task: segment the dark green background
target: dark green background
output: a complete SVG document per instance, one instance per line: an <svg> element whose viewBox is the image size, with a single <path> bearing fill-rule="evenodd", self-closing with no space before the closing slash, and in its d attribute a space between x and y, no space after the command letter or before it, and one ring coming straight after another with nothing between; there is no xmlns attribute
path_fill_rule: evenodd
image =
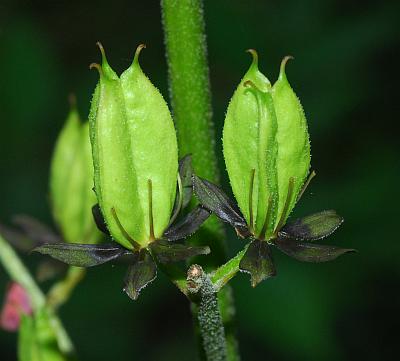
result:
<svg viewBox="0 0 400 361"><path fill-rule="evenodd" d="M346 218L344 225L326 243L359 249L359 253L345 256L329 264L307 264L276 254L277 277L251 289L247 275L240 275L232 282L236 297L240 344L243 360L393 360L398 352L400 280L399 264L400 242L397 231L399 164L398 133L395 126L399 121L399 56L400 52L399 1L292 0L278 1L207 0L205 4L209 58L219 155L221 130L225 109L234 89L249 65L250 57L243 51L251 46L259 51L261 69L272 81L276 79L281 58L289 53L297 59L288 65L288 77L303 103L308 120L312 143L312 165L318 174L293 215L333 208ZM136 47L141 41L148 45L141 58L142 68L168 99L166 67L158 1L27 1L1 0L0 9L0 221L8 223L14 213L27 213L51 223L47 199L48 167L54 141L68 111L67 94L76 92L81 113L87 117L90 97L97 80L97 73L88 69L88 64L101 58L94 42L101 40L107 51L110 63L120 72L130 65ZM163 276L144 291L138 302L132 302L120 291L125 267L105 265L90 271L69 302L61 311L61 316L77 347L81 360L193 360L196 356L188 303ZM15 335L0 331L0 360L15 360ZM7 276L0 270L0 292L6 288ZM233 236L229 240L232 250L239 247L240 241ZM25 259L33 266L40 257L32 256Z"/></svg>

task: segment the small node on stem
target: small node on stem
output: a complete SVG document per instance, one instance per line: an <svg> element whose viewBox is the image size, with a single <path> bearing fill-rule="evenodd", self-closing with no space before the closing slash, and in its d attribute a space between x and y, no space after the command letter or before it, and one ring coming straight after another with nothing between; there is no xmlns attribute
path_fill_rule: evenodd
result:
<svg viewBox="0 0 400 361"><path fill-rule="evenodd" d="M187 272L187 287L189 292L192 293L198 293L203 284L203 282L202 277L203 279L204 272L201 266L196 264L192 264L194 265L191 265Z"/></svg>

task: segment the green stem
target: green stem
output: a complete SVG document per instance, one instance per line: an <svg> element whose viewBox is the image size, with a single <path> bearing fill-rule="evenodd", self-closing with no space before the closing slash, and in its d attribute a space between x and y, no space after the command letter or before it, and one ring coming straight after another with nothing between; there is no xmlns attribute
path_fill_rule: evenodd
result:
<svg viewBox="0 0 400 361"><path fill-rule="evenodd" d="M211 96L205 36L205 27L202 0L161 0L161 6L169 76L170 94L174 119L177 131L180 155L192 154L193 167L197 175L218 183L219 178L215 150L215 137L212 119ZM223 226L215 217L211 217L191 241L200 244L208 244L212 252L204 265L209 271L216 268L226 260L226 250ZM235 309L231 290L228 285L222 289L218 296L223 323L230 326L226 331L227 337L228 361L236 361L240 359L233 325ZM192 313L195 320L196 314ZM193 311L197 307L192 307Z"/></svg>
<svg viewBox="0 0 400 361"><path fill-rule="evenodd" d="M248 248L249 244L247 244L237 255L229 260L229 261L222 265L210 275L212 281L215 289L218 291L229 282L229 280L233 278L239 270L240 262L246 252Z"/></svg>
<svg viewBox="0 0 400 361"><path fill-rule="evenodd" d="M47 304L55 310L56 310L62 305L69 299L71 294L78 284L84 277L86 273L86 269L81 267L76 267L70 266L65 277L65 278L53 285L47 295Z"/></svg>
<svg viewBox="0 0 400 361"><path fill-rule="evenodd" d="M46 305L46 298L32 277L28 269L23 264L14 250L4 238L0 234L0 261L12 280L20 284L29 295L34 312L46 306L49 313L51 324L56 334L59 347L64 354L74 354L74 348L72 343L61 322L52 309Z"/></svg>
<svg viewBox="0 0 400 361"><path fill-rule="evenodd" d="M180 155L192 154L192 158L194 169L200 176L214 181L218 181L218 171L215 157L213 124L211 120L212 116L210 88L205 39L202 0L162 0L161 2L168 64L170 87L170 93L175 124L176 124Z"/></svg>

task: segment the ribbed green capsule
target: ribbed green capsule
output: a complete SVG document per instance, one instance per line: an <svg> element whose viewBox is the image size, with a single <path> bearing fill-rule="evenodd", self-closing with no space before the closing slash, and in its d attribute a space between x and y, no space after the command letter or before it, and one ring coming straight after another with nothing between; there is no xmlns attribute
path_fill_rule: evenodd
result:
<svg viewBox="0 0 400 361"><path fill-rule="evenodd" d="M52 157L50 173L50 194L53 216L58 226L65 241L72 243L95 243L100 240L101 234L94 223L91 209L97 202L93 189L93 167L89 134L89 122L81 123L76 107L72 106L64 126L59 134Z"/></svg>
<svg viewBox="0 0 400 361"><path fill-rule="evenodd" d="M251 231L256 235L260 236L272 227L275 222L276 215L273 211L278 201L276 164L277 156L277 144L276 140L277 126L277 121L271 93L271 85L268 79L259 71L257 53L252 49L253 62L237 88L229 104L225 120L223 135L223 148L226 166L234 195Z"/></svg>
<svg viewBox="0 0 400 361"><path fill-rule="evenodd" d="M173 121L167 105L162 96L142 71L138 59L142 46L138 47L132 64L119 78L108 64L103 50L100 45L103 57L102 65L93 65L99 69L100 79L93 96L90 117L90 129L95 175L95 188L100 207L109 230L114 240L129 249L144 248L155 239L160 238L168 225L174 203L178 173L178 154L176 136Z"/></svg>
<svg viewBox="0 0 400 361"><path fill-rule="evenodd" d="M223 135L223 148L226 166L234 195L251 231L257 239L269 239L274 237L279 227L283 226L296 201L297 196L300 191L308 172L310 161L310 152L306 122L301 105L288 82L285 73L286 57L283 61L278 81L272 86L267 78L259 71L257 54L254 50L250 50L253 57L253 62L237 88L229 104L225 120Z"/></svg>
<svg viewBox="0 0 400 361"><path fill-rule="evenodd" d="M276 114L278 121L278 130L277 134L278 152L277 166L278 174L279 199L278 212L280 218L276 227L283 226L295 205L299 194L309 171L311 158L310 149L310 144L306 118L301 103L288 82L285 71L286 63L292 57L285 57L282 61L278 79L272 88L272 95Z"/></svg>

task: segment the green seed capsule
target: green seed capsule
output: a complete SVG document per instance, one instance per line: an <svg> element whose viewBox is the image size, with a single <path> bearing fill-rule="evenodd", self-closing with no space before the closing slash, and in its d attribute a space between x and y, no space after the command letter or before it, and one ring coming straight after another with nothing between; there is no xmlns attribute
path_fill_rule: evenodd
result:
<svg viewBox="0 0 400 361"><path fill-rule="evenodd" d="M271 85L268 79L258 70L257 55L255 51L251 50L253 57L253 62L237 88L230 102L226 115L223 133L223 148L226 166L234 195L251 231L258 236L270 229L275 222L275 214L274 210L277 200L277 177L276 170L277 144L276 140L277 122L271 94Z"/></svg>
<svg viewBox="0 0 400 361"><path fill-rule="evenodd" d="M253 62L235 92L230 102L226 115L223 134L223 148L226 166L234 195L252 233L259 239L269 239L275 236L278 228L283 226L295 203L309 169L310 153L306 121L300 103L287 81L284 70L287 59L283 61L279 78L272 88L265 76L258 70L257 53L252 49Z"/></svg>
<svg viewBox="0 0 400 361"><path fill-rule="evenodd" d="M100 74L100 79L93 97L90 118L90 127L95 173L95 188L99 203L108 228L115 241L129 249L146 247L150 242L161 237L168 225L175 199L178 165L178 156L176 136L173 122L167 105L162 96L141 70L138 60L139 54L143 46L139 46L132 64L119 78L108 64L102 49L103 56L102 67L96 65Z"/></svg>
<svg viewBox="0 0 400 361"><path fill-rule="evenodd" d="M77 110L73 107L59 136L56 143L51 164L50 177L50 190L53 216L61 231L63 237L66 242L77 243L95 243L100 240L101 235L94 224L91 208L97 202L93 189L93 165L91 157L91 151L88 122L81 124Z"/></svg>

